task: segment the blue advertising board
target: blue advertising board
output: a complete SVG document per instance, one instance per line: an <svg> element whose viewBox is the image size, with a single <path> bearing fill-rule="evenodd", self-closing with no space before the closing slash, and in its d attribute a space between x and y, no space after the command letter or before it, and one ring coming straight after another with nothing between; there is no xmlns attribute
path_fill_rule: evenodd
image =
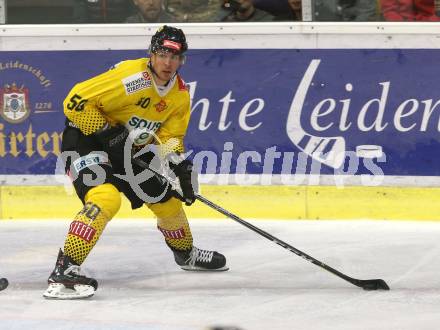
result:
<svg viewBox="0 0 440 330"><path fill-rule="evenodd" d="M192 116L185 145L205 173L222 173L281 174L302 172L317 174L346 173L352 164L356 164L351 174L370 174L381 170L386 175L413 176L440 176L440 146L438 135L440 128L440 99L436 88L440 75L437 59L438 50L410 49L327 49L323 50L269 49L218 50L189 50L187 62L180 71L189 86L192 99ZM74 84L103 72L119 61L145 56L145 50L118 51L48 51L0 52L0 174L53 174L59 152L64 121L62 102Z"/></svg>

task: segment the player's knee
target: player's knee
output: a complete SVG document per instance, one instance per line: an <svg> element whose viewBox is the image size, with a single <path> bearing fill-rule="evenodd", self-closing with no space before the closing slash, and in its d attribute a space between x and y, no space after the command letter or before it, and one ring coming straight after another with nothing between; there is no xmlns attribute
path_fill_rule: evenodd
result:
<svg viewBox="0 0 440 330"><path fill-rule="evenodd" d="M181 211L182 209L182 202L179 200L173 197L174 198L171 198L165 202L152 204L147 204L147 205L157 218L167 218L175 215Z"/></svg>
<svg viewBox="0 0 440 330"><path fill-rule="evenodd" d="M116 187L109 183L107 183L94 187L88 191L85 197L85 202L91 202L99 206L101 209L107 216L110 219L117 213L120 208L121 204L121 197L120 193Z"/></svg>

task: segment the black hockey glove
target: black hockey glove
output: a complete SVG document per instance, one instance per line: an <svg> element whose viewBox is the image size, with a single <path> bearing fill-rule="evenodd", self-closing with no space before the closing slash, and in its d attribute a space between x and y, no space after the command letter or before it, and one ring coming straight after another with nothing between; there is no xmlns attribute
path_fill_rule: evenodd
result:
<svg viewBox="0 0 440 330"><path fill-rule="evenodd" d="M175 164L171 162L169 164L170 168L176 175L179 180L182 192L182 196L178 191L173 191L175 197L183 201L188 206L192 205L196 199L194 189L198 187L198 182L197 173L193 173L193 165L191 161L186 159L179 163Z"/></svg>
<svg viewBox="0 0 440 330"><path fill-rule="evenodd" d="M69 174L71 168L72 160L72 156L67 153L75 151L81 136L80 130L69 125L66 120L66 127L63 132L63 135L61 147L61 156L64 163L65 169L65 174Z"/></svg>
<svg viewBox="0 0 440 330"><path fill-rule="evenodd" d="M123 166L124 162L124 147L126 139L129 134L128 130L122 125L107 128L93 134L102 146L102 150L106 152L112 164L116 162L119 166Z"/></svg>

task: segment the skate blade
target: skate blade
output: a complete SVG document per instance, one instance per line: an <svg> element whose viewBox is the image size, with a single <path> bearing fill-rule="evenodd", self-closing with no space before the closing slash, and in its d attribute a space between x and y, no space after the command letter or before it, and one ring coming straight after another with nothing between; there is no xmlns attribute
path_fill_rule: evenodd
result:
<svg viewBox="0 0 440 330"><path fill-rule="evenodd" d="M43 297L47 299L71 300L76 299L84 299L93 296L95 291L93 287L88 285L82 285L78 284L74 285L74 289L66 288L63 284L57 283L50 283L48 289L43 293Z"/></svg>
<svg viewBox="0 0 440 330"><path fill-rule="evenodd" d="M220 268L214 269L210 269L194 266L186 265L180 266L181 268L186 271L207 272L218 272L230 270L228 266L224 266Z"/></svg>

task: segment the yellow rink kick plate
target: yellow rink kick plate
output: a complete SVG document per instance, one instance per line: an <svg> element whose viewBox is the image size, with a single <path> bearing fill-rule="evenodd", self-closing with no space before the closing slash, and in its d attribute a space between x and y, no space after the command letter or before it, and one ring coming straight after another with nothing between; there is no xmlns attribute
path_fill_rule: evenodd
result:
<svg viewBox="0 0 440 330"><path fill-rule="evenodd" d="M364 187L350 186L342 188L327 186L216 186L201 186L201 194L213 202L244 219L284 219L288 220L303 219L319 220L346 219L433 220L440 220L440 188L390 187ZM13 219L72 219L82 206L74 191L66 189L62 186L1 186L0 191L0 220ZM189 218L225 218L221 214L197 200L191 207L185 207ZM153 214L145 207L132 211L129 202L123 197L123 204L115 218L120 219L128 218L132 219L153 218Z"/></svg>

